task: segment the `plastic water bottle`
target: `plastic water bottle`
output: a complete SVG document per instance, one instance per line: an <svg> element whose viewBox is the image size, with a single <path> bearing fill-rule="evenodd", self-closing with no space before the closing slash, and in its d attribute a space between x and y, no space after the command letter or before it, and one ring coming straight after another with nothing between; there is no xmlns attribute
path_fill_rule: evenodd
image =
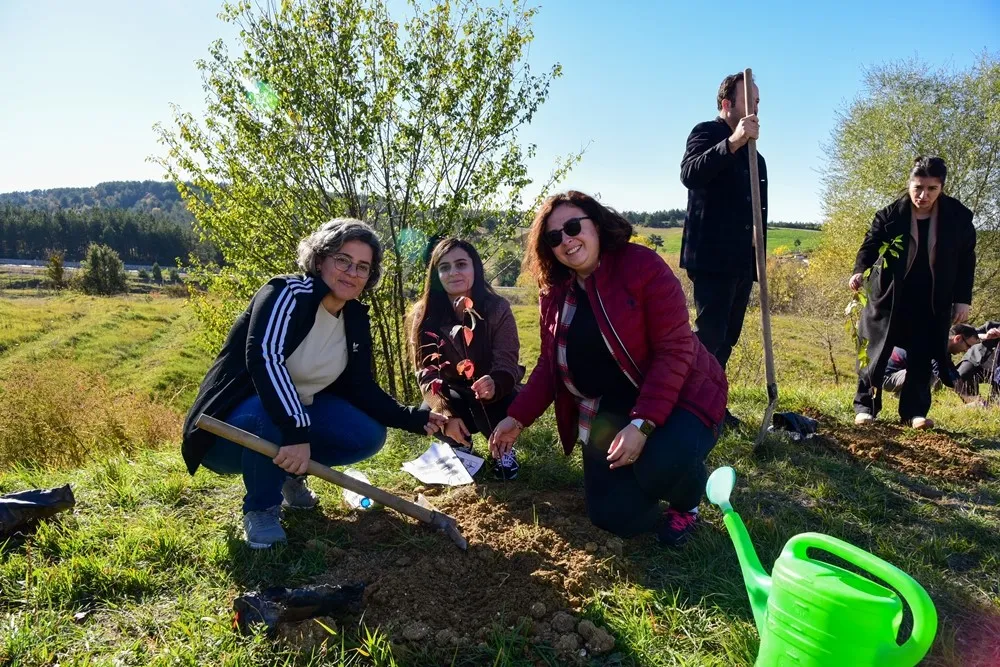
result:
<svg viewBox="0 0 1000 667"><path fill-rule="evenodd" d="M343 491L344 500L351 508L365 510L370 509L373 505L373 501L369 498L345 488ZM345 474L353 478L364 482L370 484L370 481L364 473L352 468L344 470Z"/></svg>

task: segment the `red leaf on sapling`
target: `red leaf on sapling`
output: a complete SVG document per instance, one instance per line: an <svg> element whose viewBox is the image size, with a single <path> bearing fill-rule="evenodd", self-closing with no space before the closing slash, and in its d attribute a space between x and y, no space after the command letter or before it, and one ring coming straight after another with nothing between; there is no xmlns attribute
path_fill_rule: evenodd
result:
<svg viewBox="0 0 1000 667"><path fill-rule="evenodd" d="M456 298L453 305L456 311L459 311L460 314L464 314L464 312L470 310L474 306L472 299L468 297L461 296Z"/></svg>
<svg viewBox="0 0 1000 667"><path fill-rule="evenodd" d="M467 358L457 363L456 370L460 375L464 375L468 379L472 379L475 371L473 362Z"/></svg>
<svg viewBox="0 0 1000 667"><path fill-rule="evenodd" d="M454 340L458 341L460 335L464 338L466 345L470 345L473 338L473 330L463 325L455 325L451 330L451 335Z"/></svg>
<svg viewBox="0 0 1000 667"><path fill-rule="evenodd" d="M441 353L435 352L428 355L423 359L422 364L426 364L430 361L435 361L441 358Z"/></svg>
<svg viewBox="0 0 1000 667"><path fill-rule="evenodd" d="M441 379L436 379L430 382L430 390L433 395L440 395L443 382Z"/></svg>

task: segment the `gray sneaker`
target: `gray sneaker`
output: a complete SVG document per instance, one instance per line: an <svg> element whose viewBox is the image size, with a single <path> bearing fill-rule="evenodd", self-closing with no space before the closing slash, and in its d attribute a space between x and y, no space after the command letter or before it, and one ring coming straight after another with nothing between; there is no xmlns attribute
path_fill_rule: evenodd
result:
<svg viewBox="0 0 1000 667"><path fill-rule="evenodd" d="M278 505L261 511L251 511L244 514L243 521L246 543L253 549L267 549L276 543L286 541L286 534L280 522L281 509Z"/></svg>
<svg viewBox="0 0 1000 667"><path fill-rule="evenodd" d="M319 500L318 496L308 488L306 481L306 476L288 477L285 481L282 488L283 501L281 506L285 507L303 509L312 509L318 504Z"/></svg>

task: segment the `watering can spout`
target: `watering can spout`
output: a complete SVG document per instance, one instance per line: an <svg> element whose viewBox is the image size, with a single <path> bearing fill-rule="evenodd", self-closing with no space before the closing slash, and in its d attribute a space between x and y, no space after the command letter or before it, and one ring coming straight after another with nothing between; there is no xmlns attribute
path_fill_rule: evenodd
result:
<svg viewBox="0 0 1000 667"><path fill-rule="evenodd" d="M723 467L714 471L707 482L706 489L709 500L718 506L723 513L724 523L736 549L755 622L759 632L763 633L765 627L767 603L771 590L772 581L764 569L758 557L745 525L741 518L732 508L729 499L736 478L735 471L730 467Z"/></svg>

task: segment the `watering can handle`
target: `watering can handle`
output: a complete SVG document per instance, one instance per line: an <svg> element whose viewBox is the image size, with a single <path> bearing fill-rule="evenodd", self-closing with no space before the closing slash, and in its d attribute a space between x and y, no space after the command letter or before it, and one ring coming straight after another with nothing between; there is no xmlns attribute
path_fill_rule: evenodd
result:
<svg viewBox="0 0 1000 667"><path fill-rule="evenodd" d="M937 614L933 603L926 591L918 582L897 567L858 547L835 537L818 533L802 533L790 539L784 548L800 559L808 559L807 549L817 548L837 556L880 578L900 592L912 611L913 617L913 628L908 641L892 650L900 664L916 665L933 643L937 628Z"/></svg>

